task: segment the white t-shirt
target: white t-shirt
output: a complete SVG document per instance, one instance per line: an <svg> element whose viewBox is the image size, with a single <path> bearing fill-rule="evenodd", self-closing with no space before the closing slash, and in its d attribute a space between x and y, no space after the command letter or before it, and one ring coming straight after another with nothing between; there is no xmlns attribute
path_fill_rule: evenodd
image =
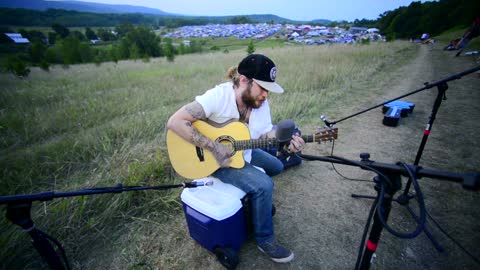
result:
<svg viewBox="0 0 480 270"><path fill-rule="evenodd" d="M228 122L233 119L238 120L240 116L238 111L232 82L228 82L219 85L207 91L202 95L196 97L195 99L203 108L208 119L220 125ZM271 119L269 104L267 98L260 108L251 110L248 127L252 139L258 139L261 135L271 131L273 127ZM243 155L246 162L251 162L251 150L245 150Z"/></svg>

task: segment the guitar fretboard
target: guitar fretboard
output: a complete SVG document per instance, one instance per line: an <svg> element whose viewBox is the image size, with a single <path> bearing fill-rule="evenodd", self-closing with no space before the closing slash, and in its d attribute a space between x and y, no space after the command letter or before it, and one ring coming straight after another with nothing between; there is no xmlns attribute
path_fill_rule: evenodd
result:
<svg viewBox="0 0 480 270"><path fill-rule="evenodd" d="M237 150L243 150L261 148L278 147L279 143L277 139L273 138L269 138L267 139L259 139L243 140L239 140L234 142L234 149ZM313 135L301 135L302 139L307 143L314 142L315 140L315 136Z"/></svg>

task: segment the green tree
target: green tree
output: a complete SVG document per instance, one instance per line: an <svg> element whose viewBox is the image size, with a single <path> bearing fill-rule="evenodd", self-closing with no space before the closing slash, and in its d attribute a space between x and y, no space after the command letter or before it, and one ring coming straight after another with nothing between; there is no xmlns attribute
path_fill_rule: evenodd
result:
<svg viewBox="0 0 480 270"><path fill-rule="evenodd" d="M182 43L181 43L178 48L178 54L182 55L185 54L186 54L187 50L186 51L186 46Z"/></svg>
<svg viewBox="0 0 480 270"><path fill-rule="evenodd" d="M57 23L53 23L51 27L55 32L56 33L62 38L66 38L70 33L69 29L62 25Z"/></svg>
<svg viewBox="0 0 480 270"><path fill-rule="evenodd" d="M97 36L103 41L111 41L116 40L116 36L111 32L111 30L103 28L99 28L97 31Z"/></svg>
<svg viewBox="0 0 480 270"><path fill-rule="evenodd" d="M253 54L255 51L255 46L252 39L251 41L250 39L250 41L247 47L247 51L246 49L248 55Z"/></svg>
<svg viewBox="0 0 480 270"><path fill-rule="evenodd" d="M44 59L43 58L39 64L39 66L42 70L46 71L49 71L49 67L50 67L49 63Z"/></svg>
<svg viewBox="0 0 480 270"><path fill-rule="evenodd" d="M42 32L35 30L28 31L24 29L20 29L19 32L24 37L28 39L29 39L30 42L37 40L44 42L46 41L46 38L43 32Z"/></svg>
<svg viewBox="0 0 480 270"><path fill-rule="evenodd" d="M127 33L125 39L128 44L130 48L134 48L131 46L134 45L138 51L138 57L142 57L146 55L153 57L157 57L161 55L160 42L160 38L154 34L151 30L146 27L139 27ZM130 50L130 54L132 53Z"/></svg>
<svg viewBox="0 0 480 270"><path fill-rule="evenodd" d="M54 45L56 43L57 35L55 32L49 32L48 35L48 42L50 45Z"/></svg>
<svg viewBox="0 0 480 270"><path fill-rule="evenodd" d="M63 63L67 65L78 63L82 61L80 45L80 42L78 38L72 35L71 35L61 41L61 50L63 58Z"/></svg>
<svg viewBox="0 0 480 270"><path fill-rule="evenodd" d="M87 39L83 33L77 30L74 31L70 34L76 37L81 41L86 41Z"/></svg>
<svg viewBox="0 0 480 270"><path fill-rule="evenodd" d="M119 60L120 59L127 59L130 57L129 46L128 42L126 39L122 39L119 44L117 48L116 46L116 54Z"/></svg>
<svg viewBox="0 0 480 270"><path fill-rule="evenodd" d="M110 60L111 60L116 63L117 63L120 58L119 55L119 50L117 46L112 46L109 50L109 52L108 50Z"/></svg>
<svg viewBox="0 0 480 270"><path fill-rule="evenodd" d="M80 43L78 49L79 49L80 61L80 62L85 63L92 62L94 58L94 52L90 45L86 43Z"/></svg>
<svg viewBox="0 0 480 270"><path fill-rule="evenodd" d="M163 48L164 53L167 59L167 61L172 62L174 61L175 53L175 49L172 43L172 41L173 40L169 39L164 43Z"/></svg>
<svg viewBox="0 0 480 270"><path fill-rule="evenodd" d="M32 43L29 50L29 55L32 62L36 63L40 63L43 58L44 60L45 53L47 48L40 40L36 39L32 42Z"/></svg>
<svg viewBox="0 0 480 270"><path fill-rule="evenodd" d="M50 63L63 63L63 59L59 46L50 46L52 47L48 47L45 53L45 60Z"/></svg>
<svg viewBox="0 0 480 270"><path fill-rule="evenodd" d="M135 28L132 23L128 22L123 22L115 28L115 32L116 31L118 36L121 37L125 37L128 32L135 30Z"/></svg>
<svg viewBox="0 0 480 270"><path fill-rule="evenodd" d="M85 31L85 35L88 40L94 40L98 39L97 35L95 33L91 28L87 27Z"/></svg>
<svg viewBox="0 0 480 270"><path fill-rule="evenodd" d="M129 58L136 60L137 59L141 57L140 49L139 49L137 45L133 43L134 44L131 44L128 50L129 50Z"/></svg>
<svg viewBox="0 0 480 270"><path fill-rule="evenodd" d="M30 70L26 65L20 58L18 55L8 55L5 65L5 68L7 71L12 73L19 77L27 77L30 72Z"/></svg>
<svg viewBox="0 0 480 270"><path fill-rule="evenodd" d="M190 43L190 53L192 53L201 52L202 50L201 44L196 40L191 40Z"/></svg>
<svg viewBox="0 0 480 270"><path fill-rule="evenodd" d="M226 21L227 24L242 24L253 23L253 20L252 20L245 16L238 16L231 18L232 19Z"/></svg>

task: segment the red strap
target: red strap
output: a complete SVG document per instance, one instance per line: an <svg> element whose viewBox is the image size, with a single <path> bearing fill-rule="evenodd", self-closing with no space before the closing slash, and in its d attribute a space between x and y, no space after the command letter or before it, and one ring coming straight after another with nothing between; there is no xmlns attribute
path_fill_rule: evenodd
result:
<svg viewBox="0 0 480 270"><path fill-rule="evenodd" d="M372 251L376 251L377 247L378 247L378 243L374 243L369 240L368 240L366 245L367 249L371 250Z"/></svg>
<svg viewBox="0 0 480 270"><path fill-rule="evenodd" d="M426 136L430 135L430 130L425 130L424 133L424 135L428 135Z"/></svg>

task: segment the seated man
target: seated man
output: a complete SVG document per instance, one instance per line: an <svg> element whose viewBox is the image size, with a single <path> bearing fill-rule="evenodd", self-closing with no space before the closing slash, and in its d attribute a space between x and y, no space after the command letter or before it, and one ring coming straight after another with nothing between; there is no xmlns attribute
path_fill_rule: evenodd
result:
<svg viewBox="0 0 480 270"><path fill-rule="evenodd" d="M294 257L294 253L282 246L275 240L272 217L273 191L273 181L271 177L283 171L284 166L280 160L260 149L248 150L244 151L245 167L238 169L229 167L230 161L230 151L223 145L213 141L196 130L192 123L198 120L204 120L213 124L225 124L231 121L240 121L247 124L252 139L270 136L272 128L270 109L267 97L271 93L283 93L283 88L276 83L276 67L273 61L264 55L252 54L243 59L238 66L229 68L227 76L231 81L219 85L196 97L194 101L182 107L170 117L166 127L187 141L212 153L220 167L211 175L224 182L235 186L252 196L252 220L254 228L254 235L259 249L270 257L273 261L283 263L291 261ZM288 147L288 151L299 152L304 148L305 143L301 137L293 135ZM266 173L257 170L254 166L261 167Z"/></svg>

